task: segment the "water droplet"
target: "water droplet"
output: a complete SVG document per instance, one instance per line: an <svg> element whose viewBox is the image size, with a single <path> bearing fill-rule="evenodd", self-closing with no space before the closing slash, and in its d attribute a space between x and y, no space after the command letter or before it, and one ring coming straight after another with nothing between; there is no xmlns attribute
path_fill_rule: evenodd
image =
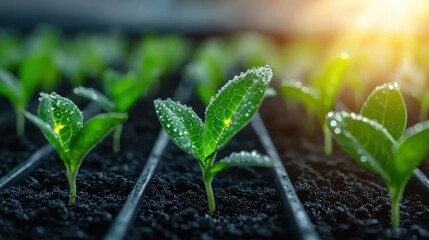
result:
<svg viewBox="0 0 429 240"><path fill-rule="evenodd" d="M360 157L360 161L365 163L365 162L369 161L368 160L367 156L363 155L361 156Z"/></svg>
<svg viewBox="0 0 429 240"><path fill-rule="evenodd" d="M335 128L334 131L335 134L340 134L341 133L341 129L339 128Z"/></svg>
<svg viewBox="0 0 429 240"><path fill-rule="evenodd" d="M335 120L331 120L330 125L330 126L334 127L337 126L337 122Z"/></svg>

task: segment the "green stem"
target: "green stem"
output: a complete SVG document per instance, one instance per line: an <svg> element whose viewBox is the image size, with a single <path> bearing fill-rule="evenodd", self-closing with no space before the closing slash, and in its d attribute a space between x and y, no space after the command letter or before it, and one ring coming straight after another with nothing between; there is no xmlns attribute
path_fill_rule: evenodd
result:
<svg viewBox="0 0 429 240"><path fill-rule="evenodd" d="M419 115L419 120L422 121L426 120L429 108L429 100L423 99L421 103Z"/></svg>
<svg viewBox="0 0 429 240"><path fill-rule="evenodd" d="M213 178L210 179L204 182L208 200L209 210L210 214L213 215L216 207L215 205L215 201L212 186L212 182Z"/></svg>
<svg viewBox="0 0 429 240"><path fill-rule="evenodd" d="M76 198L77 194L76 185L76 181L77 171L69 171L69 169L67 169L67 176L69 184L70 190L69 198L69 202L68 205L70 206L74 205Z"/></svg>
<svg viewBox="0 0 429 240"><path fill-rule="evenodd" d="M388 186L391 199L391 203L392 207L391 212L391 223L392 227L396 229L397 228L399 227L400 217L400 202L403 194L404 188L404 186L398 186L400 187L394 186Z"/></svg>
<svg viewBox="0 0 429 240"><path fill-rule="evenodd" d="M16 131L18 136L21 137L24 135L25 127L25 120L24 111L20 109L15 111L16 117Z"/></svg>
<svg viewBox="0 0 429 240"><path fill-rule="evenodd" d="M123 127L123 125L122 124L117 127L116 128L113 135L113 151L114 153L118 153L120 150L120 145L121 135Z"/></svg>
<svg viewBox="0 0 429 240"><path fill-rule="evenodd" d="M330 131L328 127L325 122L325 124L323 124L324 142L324 150L326 155L331 155L332 153L333 148L332 143L332 137Z"/></svg>

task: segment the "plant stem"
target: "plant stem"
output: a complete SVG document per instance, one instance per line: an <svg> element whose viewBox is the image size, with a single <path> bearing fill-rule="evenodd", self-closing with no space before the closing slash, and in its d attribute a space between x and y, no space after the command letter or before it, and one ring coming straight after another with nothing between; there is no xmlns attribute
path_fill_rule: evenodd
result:
<svg viewBox="0 0 429 240"><path fill-rule="evenodd" d="M216 207L215 205L215 201L213 193L212 184L212 182L213 178L210 179L204 182L208 200L209 210L210 214L213 215Z"/></svg>
<svg viewBox="0 0 429 240"><path fill-rule="evenodd" d="M325 124L323 124L324 142L324 150L326 155L331 155L332 153L333 148L332 143L332 137L330 133L330 131L328 127L325 122Z"/></svg>
<svg viewBox="0 0 429 240"><path fill-rule="evenodd" d="M15 111L16 117L16 131L18 136L21 137L24 135L25 125L25 120L24 111L20 109Z"/></svg>
<svg viewBox="0 0 429 240"><path fill-rule="evenodd" d="M426 120L429 108L429 99L426 97L421 100L420 99L421 103L419 115L419 120L422 121Z"/></svg>
<svg viewBox="0 0 429 240"><path fill-rule="evenodd" d="M76 198L77 194L76 187L76 181L77 171L70 171L68 168L67 170L67 176L69 184L70 190L69 198L69 202L68 205L70 206L74 205Z"/></svg>
<svg viewBox="0 0 429 240"><path fill-rule="evenodd" d="M404 186L388 186L391 199L391 203L392 207L391 212L391 223L392 227L396 229L397 228L399 227L400 217L400 202L403 194L404 188Z"/></svg>
<svg viewBox="0 0 429 240"><path fill-rule="evenodd" d="M113 149L114 153L118 153L120 150L120 145L121 135L123 127L123 125L122 124L117 127L116 128L113 135Z"/></svg>

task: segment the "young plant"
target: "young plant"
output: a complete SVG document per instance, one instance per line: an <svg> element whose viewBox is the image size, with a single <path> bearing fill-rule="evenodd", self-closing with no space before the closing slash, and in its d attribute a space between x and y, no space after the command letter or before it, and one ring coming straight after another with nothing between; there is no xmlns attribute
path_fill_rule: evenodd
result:
<svg viewBox="0 0 429 240"><path fill-rule="evenodd" d="M251 69L230 81L220 89L216 96L213 97L205 112L205 123L200 119L192 109L170 99L164 100L159 99L154 101L155 109L162 126L173 141L178 147L198 160L202 171L202 175L207 195L209 208L209 212L213 214L215 210L215 201L212 188L212 181L216 174L231 167L240 167L255 166L268 167L272 165L271 160L266 156L262 156L254 151L235 153L215 163L216 154L220 150L248 123L253 115L258 109L264 97L265 91L271 80L272 72L269 67L260 67Z"/></svg>
<svg viewBox="0 0 429 240"><path fill-rule="evenodd" d="M346 72L349 62L347 53L343 53L341 56L331 61L323 73L318 77L313 80L311 86L305 86L299 81L284 81L282 84L281 92L286 98L295 100L301 103L305 107L307 111L315 114L321 125L324 135L324 149L326 154L332 154L332 139L325 121L325 115L334 108L335 101L344 80L344 76Z"/></svg>
<svg viewBox="0 0 429 240"><path fill-rule="evenodd" d="M48 94L41 93L39 98L40 102L38 109L38 117L25 111L25 116L39 128L45 137L57 152L59 156L65 165L67 177L70 188L70 194L69 205L74 205L77 193L76 188L76 176L85 156L110 132L127 119L127 114L115 113L100 114L87 121L84 125L82 112L78 108L72 101L66 98L62 97L55 93Z"/></svg>
<svg viewBox="0 0 429 240"><path fill-rule="evenodd" d="M369 95L362 108L360 114L341 112L330 112L326 117L327 124L330 130L337 142L342 148L347 153L364 168L380 176L388 187L391 199L392 208L391 215L391 222L393 228L399 227L400 211L399 204L403 194L404 189L411 176L413 171L422 161L429 152L429 148L427 144L429 137L429 121L419 123L405 130L407 119L406 107L399 89L398 83L390 83L378 87Z"/></svg>
<svg viewBox="0 0 429 240"><path fill-rule="evenodd" d="M74 89L74 93L81 96L97 102L104 111L109 112L114 112L127 113L132 106L138 101L141 96L143 96L150 87L152 83L157 77L154 75L151 77L146 77L143 79L137 74L132 72L124 74L111 70L105 72L103 80L103 86L105 95L95 89L82 87L78 87ZM116 153L120 151L120 141L123 125L121 124L116 129L113 135L113 151ZM153 71L151 73L155 74L157 72Z"/></svg>
<svg viewBox="0 0 429 240"><path fill-rule="evenodd" d="M196 82L196 92L205 105L208 105L212 96L215 95L218 89L226 79L228 71L233 63L232 57L228 54L228 50L225 41L220 39L211 39L204 42L199 48L192 62L186 66L185 77L190 79Z"/></svg>
<svg viewBox="0 0 429 240"><path fill-rule="evenodd" d="M10 72L0 68L0 95L4 96L9 100L13 107L15 111L16 117L16 131L19 136L23 136L25 127L25 123L24 112L26 108L34 93L35 89L38 85L38 79L34 78L24 78L20 81L13 76Z"/></svg>

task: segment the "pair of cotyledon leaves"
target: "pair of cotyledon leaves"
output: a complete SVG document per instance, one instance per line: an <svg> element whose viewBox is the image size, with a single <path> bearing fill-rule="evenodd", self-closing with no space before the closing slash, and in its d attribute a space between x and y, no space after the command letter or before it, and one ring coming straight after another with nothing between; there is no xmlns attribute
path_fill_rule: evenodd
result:
<svg viewBox="0 0 429 240"><path fill-rule="evenodd" d="M330 112L326 118L327 124L338 143L349 155L364 167L380 176L388 185L401 186L408 181L413 171L421 162L429 152L429 148L426 143L429 139L429 121L419 123L405 130L407 121L407 115L406 108L397 83L390 83L378 87L370 94L363 106L360 114L341 112Z"/></svg>
<svg viewBox="0 0 429 240"><path fill-rule="evenodd" d="M25 113L26 117L32 122L41 130L45 137L57 152L69 171L73 172L77 171L84 158L89 152L100 141L111 131L124 122L127 118L127 114L115 113L100 114L87 121L84 125L82 113L76 105L69 99L62 97L55 93L47 94L42 92L39 99L38 117L29 113Z"/></svg>
<svg viewBox="0 0 429 240"><path fill-rule="evenodd" d="M239 132L250 120L261 104L265 94L266 89L271 80L272 72L268 66L251 69L230 81L220 89L216 96L212 98L205 112L205 124L192 109L170 99L164 100L159 99L154 101L155 108L159 119L166 132L170 136L177 146L198 160L205 171L204 178L208 179L212 178L215 174L227 168L234 166L270 166L271 162L268 157L260 155L255 152L247 152L235 153L226 158L221 160L212 166L211 160L214 154L225 146L235 134Z"/></svg>

